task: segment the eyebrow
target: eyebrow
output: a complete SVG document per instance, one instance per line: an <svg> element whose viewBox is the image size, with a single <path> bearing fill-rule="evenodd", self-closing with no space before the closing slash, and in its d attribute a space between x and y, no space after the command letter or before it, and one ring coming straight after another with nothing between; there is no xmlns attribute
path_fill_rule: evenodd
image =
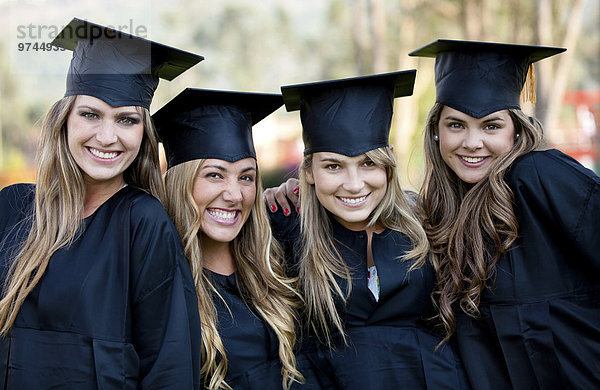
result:
<svg viewBox="0 0 600 390"><path fill-rule="evenodd" d="M482 121L485 123L489 122L500 121L504 122L505 120L503 118L499 117L493 117L485 119Z"/></svg>
<svg viewBox="0 0 600 390"><path fill-rule="evenodd" d="M324 158L319 161L321 162L326 162L341 163L341 160L333 158Z"/></svg>
<svg viewBox="0 0 600 390"><path fill-rule="evenodd" d="M228 172L227 168L223 167L225 166L217 165L206 165L201 168L202 170L209 169L216 169L222 172ZM251 171L256 171L258 170L254 167L247 167L243 169L242 168L241 173L243 173Z"/></svg>
<svg viewBox="0 0 600 390"><path fill-rule="evenodd" d="M464 122L466 121L462 119L457 117L452 116L448 116L443 119L445 120L456 121L460 122Z"/></svg>
<svg viewBox="0 0 600 390"><path fill-rule="evenodd" d="M76 107L77 110L88 110L95 113L104 113L104 111L98 108L87 105L81 105ZM119 112L115 115L118 116L137 116L141 117L140 113L136 111L122 111L124 112Z"/></svg>

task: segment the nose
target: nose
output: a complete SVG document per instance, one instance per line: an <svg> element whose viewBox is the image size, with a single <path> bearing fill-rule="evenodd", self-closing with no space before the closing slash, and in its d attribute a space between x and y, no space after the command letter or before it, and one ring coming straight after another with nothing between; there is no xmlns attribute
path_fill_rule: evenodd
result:
<svg viewBox="0 0 600 390"><path fill-rule="evenodd" d="M469 129L466 132L465 138L463 140L463 144L462 146L466 149L470 150L474 150L479 149L483 147L483 141L481 131Z"/></svg>
<svg viewBox="0 0 600 390"><path fill-rule="evenodd" d="M222 195L224 200L229 203L235 204L240 202L244 199L243 198L242 192L240 186L237 184L228 184L224 190Z"/></svg>
<svg viewBox="0 0 600 390"><path fill-rule="evenodd" d="M347 170L346 176L344 182L342 186L345 190L351 193L360 193L364 186L364 180L358 170L359 169L351 168Z"/></svg>
<svg viewBox="0 0 600 390"><path fill-rule="evenodd" d="M114 124L107 121L102 121L99 125L96 134L96 139L101 145L106 146L116 143L118 138Z"/></svg>

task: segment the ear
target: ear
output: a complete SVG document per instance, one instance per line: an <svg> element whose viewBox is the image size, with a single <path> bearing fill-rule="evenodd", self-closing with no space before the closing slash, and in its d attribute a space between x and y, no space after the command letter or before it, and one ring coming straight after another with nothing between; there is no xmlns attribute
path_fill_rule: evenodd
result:
<svg viewBox="0 0 600 390"><path fill-rule="evenodd" d="M312 167L306 169L305 174L306 180L308 184L313 185L314 185L315 182L314 179L312 172Z"/></svg>

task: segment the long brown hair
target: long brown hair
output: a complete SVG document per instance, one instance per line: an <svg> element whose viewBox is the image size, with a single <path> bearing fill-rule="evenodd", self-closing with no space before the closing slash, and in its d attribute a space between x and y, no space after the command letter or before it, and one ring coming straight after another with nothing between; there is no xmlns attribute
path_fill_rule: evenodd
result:
<svg viewBox="0 0 600 390"><path fill-rule="evenodd" d="M296 338L297 311L301 306L299 296L294 287L296 280L284 277L283 262L283 251L279 244L273 239L265 204L262 200L262 187L259 173L255 181L257 192L253 208L248 219L237 236L231 244L236 270L236 275L250 304L275 333L279 342L279 357L282 364L282 382L285 389L289 388L294 381L298 382L303 381L302 375L296 368L294 349ZM166 208L182 238L185 253L190 265L196 288L202 331L202 360L201 375L204 379L205 386L210 389L231 389L225 380L228 362L226 351L218 331L217 316L214 299L223 299L204 271L201 243L200 213L192 195L193 185L204 160L198 159L177 165L169 169L164 176L168 197Z"/></svg>
<svg viewBox="0 0 600 390"><path fill-rule="evenodd" d="M436 102L428 115L424 138L425 162L425 179L419 195L419 202L422 207L422 220L431 246L431 259L437 273L437 286L432 296L446 334L444 341L448 340L454 331L456 323L454 313L456 303L469 316L476 317L479 313L478 307L482 292L494 274L496 263L502 253L506 252L516 239L518 226L512 205L513 195L504 178L507 171L518 157L536 149L542 140L543 128L535 118L529 117L517 108L508 110L518 136L511 151L494 163L488 176L472 186L462 182L443 160L434 137L438 130L441 112L444 106Z"/></svg>
<svg viewBox="0 0 600 390"><path fill-rule="evenodd" d="M25 299L42 277L53 254L60 248L68 246L75 240L80 229L85 191L85 186L82 173L69 150L67 136L67 118L76 100L76 96L68 96L55 103L50 109L43 122L37 155L37 169L34 205L32 215L28 216L32 224L27 237L16 253L3 287L3 295L0 304L0 336L6 335L12 326ZM163 200L164 192L159 166L157 138L148 109L137 107L143 111L144 134L139 154L124 174L124 179L129 185L137 187Z"/></svg>
<svg viewBox="0 0 600 390"><path fill-rule="evenodd" d="M334 347L332 334L335 330L346 343L343 322L336 308L336 298L344 303L351 292L351 275L349 267L336 249L327 212L317 199L315 187L307 182L306 171L312 167L312 154L304 158L300 169L301 201L301 223L302 245L299 271L301 286L305 298L308 321L314 335L330 348ZM426 235L418 219L414 204L409 195L402 190L398 177L397 166L394 156L389 147L384 147L366 152L366 156L376 164L386 169L388 186L383 199L375 209L369 219L368 226L379 223L387 228L405 233L410 239L413 245L412 250L402 255L399 260L413 261L410 270L423 266L429 249ZM346 278L348 290L343 292L337 282L336 277Z"/></svg>

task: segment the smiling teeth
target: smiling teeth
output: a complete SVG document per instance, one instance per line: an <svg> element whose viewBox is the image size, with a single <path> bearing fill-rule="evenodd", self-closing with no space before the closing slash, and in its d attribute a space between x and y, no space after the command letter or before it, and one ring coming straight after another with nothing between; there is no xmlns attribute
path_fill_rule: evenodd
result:
<svg viewBox="0 0 600 390"><path fill-rule="evenodd" d="M359 203L365 200L367 196L361 196L363 197L355 198L349 198L339 197L344 203L353 204Z"/></svg>
<svg viewBox="0 0 600 390"><path fill-rule="evenodd" d="M107 153L91 148L90 147L90 151L94 156L105 159L111 159L115 158L118 154L118 152L111 152Z"/></svg>
<svg viewBox="0 0 600 390"><path fill-rule="evenodd" d="M477 163L483 160L485 158L483 157L473 157L461 156L462 159L469 163Z"/></svg>
<svg viewBox="0 0 600 390"><path fill-rule="evenodd" d="M208 210L208 213L213 216L219 219L224 220L232 220L236 217L236 212L229 212L217 210Z"/></svg>

